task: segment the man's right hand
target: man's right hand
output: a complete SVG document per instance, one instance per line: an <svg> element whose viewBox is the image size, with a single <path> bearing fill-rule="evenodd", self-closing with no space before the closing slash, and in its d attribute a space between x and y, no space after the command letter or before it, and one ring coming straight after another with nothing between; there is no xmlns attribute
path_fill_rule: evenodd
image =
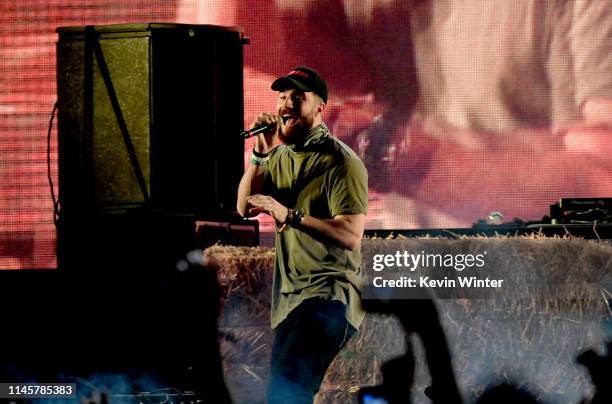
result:
<svg viewBox="0 0 612 404"><path fill-rule="evenodd" d="M274 143L275 138L280 128L280 119L278 115L270 113L261 113L255 120L251 125L251 129L254 128L264 126L264 125L275 124L273 128L257 135L256 142L254 147L256 152L267 154L272 147Z"/></svg>

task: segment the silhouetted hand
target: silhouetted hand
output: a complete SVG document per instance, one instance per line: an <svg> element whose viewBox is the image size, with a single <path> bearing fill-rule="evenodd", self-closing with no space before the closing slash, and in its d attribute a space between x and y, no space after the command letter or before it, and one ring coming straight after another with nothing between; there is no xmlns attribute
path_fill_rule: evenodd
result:
<svg viewBox="0 0 612 404"><path fill-rule="evenodd" d="M607 345L607 356L600 356L592 350L588 350L579 355L576 360L580 364L586 367L596 388L596 392L589 404L602 404L612 402L612 385L610 382L610 375L612 375L612 340Z"/></svg>
<svg viewBox="0 0 612 404"><path fill-rule="evenodd" d="M108 395L107 393L104 393L97 390L93 390L91 394L91 397L81 397L80 399L80 403L83 404L109 404Z"/></svg>

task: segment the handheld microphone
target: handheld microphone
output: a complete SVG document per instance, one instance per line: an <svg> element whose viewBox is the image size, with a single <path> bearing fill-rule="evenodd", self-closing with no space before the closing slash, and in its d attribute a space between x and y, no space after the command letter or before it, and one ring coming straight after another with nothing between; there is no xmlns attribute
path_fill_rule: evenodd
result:
<svg viewBox="0 0 612 404"><path fill-rule="evenodd" d="M244 131L241 133L241 137L247 139L267 130L274 128L276 125L276 123L271 123L266 125L260 126Z"/></svg>

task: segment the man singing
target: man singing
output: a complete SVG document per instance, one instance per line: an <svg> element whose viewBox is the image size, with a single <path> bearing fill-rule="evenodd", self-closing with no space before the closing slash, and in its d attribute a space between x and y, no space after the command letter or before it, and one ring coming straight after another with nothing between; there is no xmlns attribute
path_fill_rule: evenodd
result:
<svg viewBox="0 0 612 404"><path fill-rule="evenodd" d="M249 166L239 184L237 210L243 216L253 216L263 212L275 218L277 229L275 244L276 255L271 308L271 323L275 331L268 399L268 403L310 403L319 388L328 366L344 344L358 328L363 318L360 302L360 248L367 210L367 172L362 162L350 148L332 136L322 120L328 93L326 82L317 72L307 67L298 67L273 82L272 89L279 92L276 113L260 113L251 128L269 125L269 129L258 135ZM272 147L276 135L282 144Z"/></svg>

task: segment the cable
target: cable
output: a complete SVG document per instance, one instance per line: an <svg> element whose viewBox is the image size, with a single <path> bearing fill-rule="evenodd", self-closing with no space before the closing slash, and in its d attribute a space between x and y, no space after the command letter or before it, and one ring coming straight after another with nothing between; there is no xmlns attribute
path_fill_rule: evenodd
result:
<svg viewBox="0 0 612 404"><path fill-rule="evenodd" d="M53 124L54 119L57 108L57 100L54 104L50 119L47 140L47 171L53 205L54 223L57 228L59 217L59 203L56 198L55 194L53 181L51 173L51 135Z"/></svg>

